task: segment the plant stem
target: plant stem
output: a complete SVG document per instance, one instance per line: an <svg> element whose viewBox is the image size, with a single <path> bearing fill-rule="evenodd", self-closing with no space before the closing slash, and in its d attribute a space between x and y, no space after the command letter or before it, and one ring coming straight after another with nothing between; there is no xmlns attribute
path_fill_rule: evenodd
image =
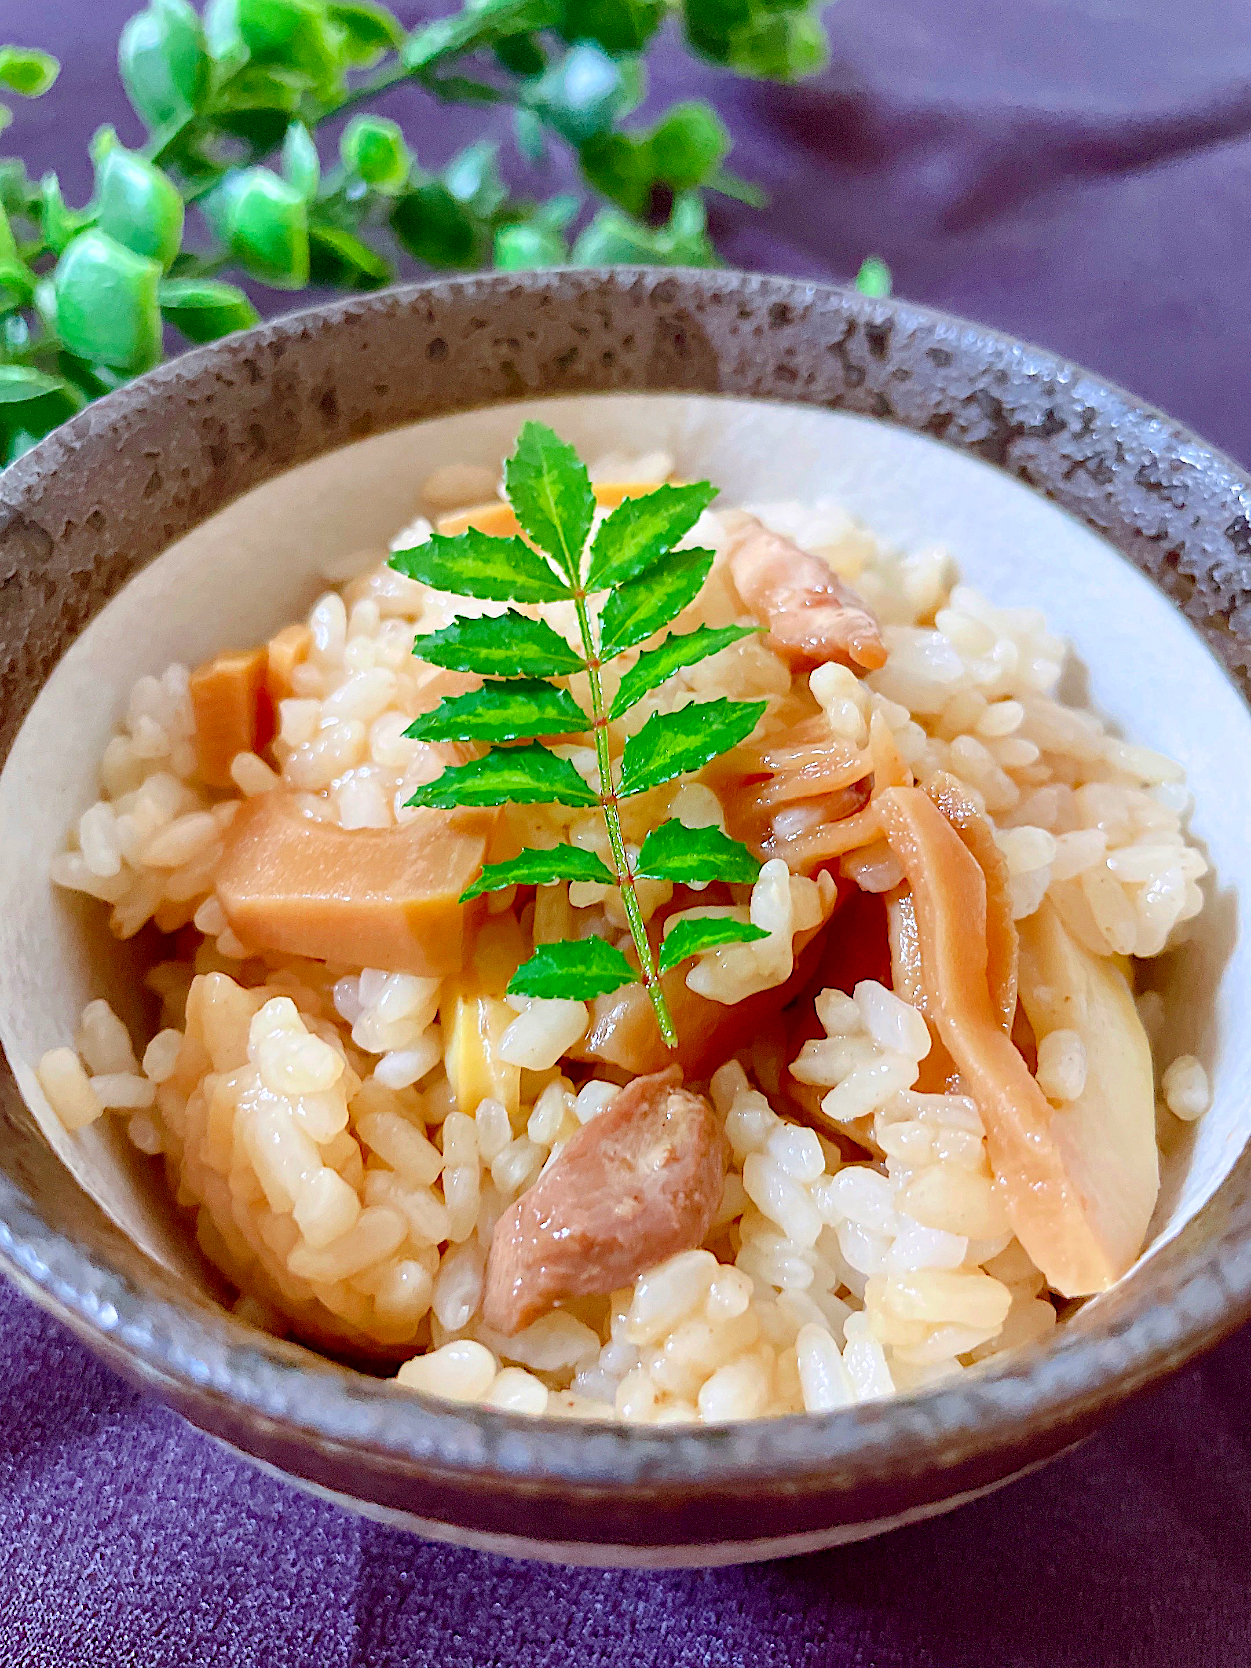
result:
<svg viewBox="0 0 1251 1668"><path fill-rule="evenodd" d="M662 1038L669 1049L676 1049L678 1039L656 967L635 885L635 877L625 845L608 742L607 717L600 679L598 653L592 634L586 603L586 593L577 585L573 595L587 667L593 718L593 730L600 782L600 800L618 879L618 887L634 944L639 957L642 981L652 1004Z"/></svg>
<svg viewBox="0 0 1251 1668"><path fill-rule="evenodd" d="M196 115L189 115L172 127L161 130L150 138L149 142L143 149L143 154L157 166L162 166L185 133L190 129L197 119Z"/></svg>
<svg viewBox="0 0 1251 1668"><path fill-rule="evenodd" d="M416 72L406 69L398 56L394 62L347 92L342 98L308 113L307 122L310 129L331 118L342 114L407 79L414 78Z"/></svg>
<svg viewBox="0 0 1251 1668"><path fill-rule="evenodd" d="M305 119L309 130L368 101L403 81L414 77L416 73L405 68L397 55L394 62L345 93L343 97L307 112ZM182 138L201 118L192 114L172 128L154 136L156 143L150 141L144 152L157 166L163 166ZM205 194L216 182L215 177L184 193L185 200L190 202ZM274 154L281 147L273 146L260 152L254 149L249 165L254 165Z"/></svg>
<svg viewBox="0 0 1251 1668"><path fill-rule="evenodd" d="M230 264L232 257L230 251L221 251L214 255L194 257L178 274L179 279L198 279L212 276Z"/></svg>

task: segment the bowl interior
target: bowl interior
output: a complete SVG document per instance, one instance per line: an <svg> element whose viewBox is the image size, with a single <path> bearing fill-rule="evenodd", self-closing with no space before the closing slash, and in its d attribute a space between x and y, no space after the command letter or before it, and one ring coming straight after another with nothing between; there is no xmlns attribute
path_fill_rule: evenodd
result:
<svg viewBox="0 0 1251 1668"><path fill-rule="evenodd" d="M1066 693L1085 697L1122 732L1181 761L1196 800L1192 826L1213 861L1206 907L1187 942L1161 959L1151 976L1168 1003L1156 1060L1196 1053L1213 1076L1215 1104L1191 1134L1168 1118L1163 1187L1147 1255L1193 1217L1229 1172L1251 1128L1251 1031L1238 1023L1251 995L1251 944L1237 931L1243 910L1245 830L1251 823L1251 782L1228 763L1251 756L1251 712L1221 666L1173 605L1112 546L1002 471L917 434L847 413L707 396L620 394L519 402L414 424L331 452L244 495L173 545L109 603L61 660L29 713L0 776L0 1037L22 1091L50 1142L80 1183L133 1239L167 1267L200 1282L207 1277L151 1161L139 1158L110 1120L69 1138L51 1116L34 1074L43 1050L72 1040L83 1004L103 994L144 1034L147 1028L134 951L110 938L100 909L54 890L47 868L75 817L94 800L97 762L138 676L257 641L302 612L354 551L377 550L416 512L420 483L433 467L453 462L499 465L525 416L540 415L587 455L667 449L682 477L713 479L729 502L832 498L890 545L947 545L962 576L1001 606L1039 607L1075 650Z"/></svg>

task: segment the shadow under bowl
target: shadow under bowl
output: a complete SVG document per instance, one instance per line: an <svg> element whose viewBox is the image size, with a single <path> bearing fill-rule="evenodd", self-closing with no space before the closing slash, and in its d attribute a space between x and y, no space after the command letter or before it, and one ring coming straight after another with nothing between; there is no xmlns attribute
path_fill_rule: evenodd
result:
<svg viewBox="0 0 1251 1668"><path fill-rule="evenodd" d="M1251 804L1231 770L1251 742L1246 694L1251 655L1251 484L1236 467L1175 424L1075 366L986 330L910 306L800 282L735 274L622 269L444 280L302 313L186 355L93 406L0 475L0 1041L0 1266L114 1367L247 1456L361 1511L452 1541L569 1561L663 1565L729 1562L815 1549L943 1510L1037 1465L1084 1437L1111 1408L1211 1344L1251 1313L1251 1160L1244 1151L1251 1058L1236 1021L1251 981L1239 944L1239 861ZM1218 1086L1212 1124L1166 1161L1166 1189L1149 1252L1113 1290L1085 1306L1045 1344L1010 1353L935 1389L824 1415L666 1430L533 1420L419 1397L247 1328L227 1313L149 1165L99 1129L71 1142L57 1132L33 1078L39 1051L66 1040L84 998L133 988L133 967L90 911L52 899L46 863L91 795L92 766L138 674L260 637L312 600L322 557L385 538L412 511L421 474L443 460L498 461L530 400L582 447L674 445L681 465L708 470L733 499L831 494L900 545L946 537L966 574L997 602L1038 604L1085 658L1095 704L1132 736L1180 756L1197 790L1196 830L1213 855L1218 885L1194 948L1167 975L1178 995L1179 1043L1203 1054Z"/></svg>

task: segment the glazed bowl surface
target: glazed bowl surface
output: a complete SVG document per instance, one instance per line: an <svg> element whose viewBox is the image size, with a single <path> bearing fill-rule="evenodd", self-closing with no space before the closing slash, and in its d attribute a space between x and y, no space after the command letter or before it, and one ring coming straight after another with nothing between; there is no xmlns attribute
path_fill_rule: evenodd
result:
<svg viewBox="0 0 1251 1668"><path fill-rule="evenodd" d="M0 1258L7 1273L115 1366L252 1459L368 1513L447 1539L526 1555L599 1563L725 1563L827 1546L944 1509L1019 1474L1083 1438L1110 1409L1213 1342L1251 1313L1251 1037L1240 1022L1251 993L1251 943L1242 944L1251 751L1251 485L1235 466L1171 422L1078 368L991 332L906 305L778 278L620 269L440 281L300 314L185 356L92 407L0 476L0 1038ZM414 513L422 476L445 461L497 464L525 416L540 415L585 452L669 450L681 475L712 478L728 500L832 497L890 545L947 544L963 575L1001 605L1041 607L1077 653L1071 689L1127 734L1180 760L1197 798L1193 827L1214 865L1201 927L1160 973L1170 1017L1163 1053L1197 1052L1214 1078L1213 1112L1164 1152L1164 1186L1146 1254L1112 1291L1082 1307L1046 1344L1013 1352L934 1390L824 1415L667 1430L534 1420L422 1398L242 1326L227 1311L151 1166L104 1129L67 1138L50 1114L33 1075L40 1052L69 1038L84 1002L104 994L138 1026L135 963L93 913L52 894L46 867L92 793L94 767L135 677L259 639L309 605L337 558L386 539Z"/></svg>

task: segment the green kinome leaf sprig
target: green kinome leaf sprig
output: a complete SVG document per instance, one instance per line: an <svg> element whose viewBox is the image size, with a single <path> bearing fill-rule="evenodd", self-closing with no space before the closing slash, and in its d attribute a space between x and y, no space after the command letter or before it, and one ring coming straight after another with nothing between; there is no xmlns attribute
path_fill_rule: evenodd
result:
<svg viewBox="0 0 1251 1668"><path fill-rule="evenodd" d="M760 867L749 849L714 828L689 828L672 819L649 831L634 862L622 834L619 803L699 769L748 737L765 709L764 701L707 700L650 716L613 760L608 727L679 670L718 652L754 629L735 625L670 634L637 655L608 705L601 668L651 640L699 595L714 558L708 549L675 548L716 494L710 484L666 485L621 503L591 535L596 502L587 471L574 450L540 422L525 424L505 475L508 500L527 539L494 537L472 529L457 536L433 535L426 544L394 553L391 566L442 591L486 601L531 604L569 600L575 608L581 647L575 649L546 622L510 608L501 614L461 619L416 641L413 653L438 667L483 676L481 688L445 699L406 731L414 739L498 744L482 756L446 769L408 802L417 807L493 806L511 802L601 808L614 866L568 842L485 866L463 899L514 886L586 880L618 887L638 966L601 937L544 944L519 968L508 987L511 994L586 1000L640 980L649 994L662 1037L671 1049L678 1042L660 976L700 950L765 937L761 929L732 919L688 917L678 921L655 954L635 890L640 876L688 884L753 881ZM542 739L592 735L599 783L594 786ZM584 711L562 680L585 672L592 710Z"/></svg>

